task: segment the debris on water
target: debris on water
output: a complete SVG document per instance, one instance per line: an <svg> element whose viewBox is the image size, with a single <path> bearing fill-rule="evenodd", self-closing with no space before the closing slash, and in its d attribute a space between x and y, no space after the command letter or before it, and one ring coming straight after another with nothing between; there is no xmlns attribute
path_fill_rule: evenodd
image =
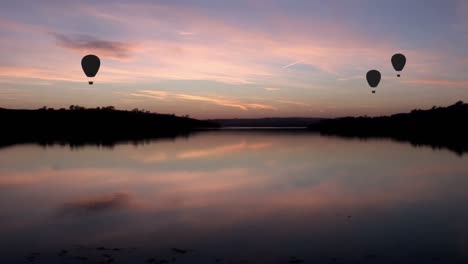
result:
<svg viewBox="0 0 468 264"><path fill-rule="evenodd" d="M185 254L189 252L189 250L185 250L177 248L173 248L171 249L174 253L181 254Z"/></svg>
<svg viewBox="0 0 468 264"><path fill-rule="evenodd" d="M289 263L294 264L302 263L305 261L294 256L291 257L290 258Z"/></svg>
<svg viewBox="0 0 468 264"><path fill-rule="evenodd" d="M74 256L73 259L77 260L84 261L88 260L88 258L83 256Z"/></svg>
<svg viewBox="0 0 468 264"><path fill-rule="evenodd" d="M76 244L72 246L78 249L90 249L90 247L88 246L77 244Z"/></svg>
<svg viewBox="0 0 468 264"><path fill-rule="evenodd" d="M36 258L41 254L37 252L33 252L29 254L26 258L28 262L33 262L37 259Z"/></svg>

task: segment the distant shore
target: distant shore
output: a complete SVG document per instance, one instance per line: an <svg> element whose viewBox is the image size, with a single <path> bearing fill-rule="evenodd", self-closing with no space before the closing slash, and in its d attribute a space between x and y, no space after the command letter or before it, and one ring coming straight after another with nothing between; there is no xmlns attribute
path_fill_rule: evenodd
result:
<svg viewBox="0 0 468 264"><path fill-rule="evenodd" d="M243 127L254 128L305 128L311 124L314 124L324 119L322 118L298 117L270 117L268 118L243 118L221 119L209 119L206 121L217 123L224 127L230 127L245 128Z"/></svg>
<svg viewBox="0 0 468 264"><path fill-rule="evenodd" d="M113 107L84 108L79 106L70 106L70 109L51 109L46 107L35 110L16 110L0 108L0 118L2 125L2 132L0 140L0 145L7 145L31 142L68 142L79 145L88 142L94 142L106 145L121 141L141 140L184 135L202 128L216 128L220 126L216 123L172 115L153 113L136 109L132 111L117 110Z"/></svg>
<svg viewBox="0 0 468 264"><path fill-rule="evenodd" d="M334 135L343 137L368 138L390 138L399 141L407 141L414 145L428 145L434 148L447 148L461 155L468 152L468 105L460 101L448 107L433 107L427 110L416 109L408 113L397 114L389 116L375 117L349 117L323 120L315 124L311 124L308 128L313 131L319 132L323 135Z"/></svg>
<svg viewBox="0 0 468 264"><path fill-rule="evenodd" d="M205 131L255 131L309 133L319 133L326 136L335 136L351 138L387 138L398 141L408 142L414 145L424 145L436 148L446 148L460 155L468 152L468 105L460 101L448 107L436 107L426 110L414 110L409 113L397 114L391 116L373 117L348 117L332 119L310 118L272 118L250 119L227 119L199 120L183 116L153 113L136 109L131 111L117 110L113 106L87 109L79 106L71 106L67 109L56 109L43 108L35 110L14 110L0 108L0 120L2 120L2 133L0 139L0 146L5 146L24 143L37 143L42 145L55 144L65 144L76 146L91 144L112 146L120 142L141 142L162 139L173 139L177 137L186 137L193 133ZM307 126L304 122L312 122Z"/></svg>

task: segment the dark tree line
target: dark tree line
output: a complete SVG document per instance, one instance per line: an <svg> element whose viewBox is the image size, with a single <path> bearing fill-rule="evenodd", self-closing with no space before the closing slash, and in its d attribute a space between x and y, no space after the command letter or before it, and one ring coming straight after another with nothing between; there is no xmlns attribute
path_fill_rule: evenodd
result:
<svg viewBox="0 0 468 264"><path fill-rule="evenodd" d="M181 117L171 114L159 114L137 109L130 111L118 110L113 106L109 106L93 108L86 108L75 104L66 109L55 110L51 108L43 107L37 110L22 110L0 109L0 118L2 125L0 141L0 145L6 145L24 142L74 142L78 144L82 142L111 143L117 141L147 139L162 137L170 137L188 133L195 130L206 128L219 127L216 123L192 119L187 116Z"/></svg>
<svg viewBox="0 0 468 264"><path fill-rule="evenodd" d="M408 113L397 114L389 116L373 117L348 117L333 119L327 119L315 124L309 126L309 129L314 130L326 135L335 135L349 137L358 137L362 138L371 137L387 137L403 141L408 141L415 145L429 145L436 148L448 148L460 154L468 152L468 105L460 101L448 107L433 107L427 110L416 109Z"/></svg>

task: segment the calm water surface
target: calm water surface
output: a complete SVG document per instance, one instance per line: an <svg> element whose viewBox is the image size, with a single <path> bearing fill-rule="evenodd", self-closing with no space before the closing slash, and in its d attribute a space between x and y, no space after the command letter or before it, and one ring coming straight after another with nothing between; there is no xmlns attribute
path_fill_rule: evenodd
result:
<svg viewBox="0 0 468 264"><path fill-rule="evenodd" d="M468 263L468 158L445 150L438 150L385 140L352 140L298 132L272 131L214 131L196 134L189 137L157 141L141 145L119 144L112 148L89 146L78 148L63 146L18 145L0 149L0 263L162 263L166 260L173 263L301 263L432 263ZM190 250L184 254L170 249Z"/></svg>

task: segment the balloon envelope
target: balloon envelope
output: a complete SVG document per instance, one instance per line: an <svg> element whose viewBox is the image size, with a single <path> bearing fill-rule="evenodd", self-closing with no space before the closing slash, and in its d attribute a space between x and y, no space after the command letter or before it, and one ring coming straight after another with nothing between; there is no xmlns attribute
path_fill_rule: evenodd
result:
<svg viewBox="0 0 468 264"><path fill-rule="evenodd" d="M402 54L396 54L392 56L391 61L393 66L396 71L402 71L405 66L406 62L406 57Z"/></svg>
<svg viewBox="0 0 468 264"><path fill-rule="evenodd" d="M88 55L84 57L83 56L81 63L83 70L87 77L95 77L100 67L100 60L97 56L93 55Z"/></svg>
<svg viewBox="0 0 468 264"><path fill-rule="evenodd" d="M367 80L369 85L373 88L376 88L380 82L381 78L381 74L379 71L375 70L370 70L366 75Z"/></svg>

